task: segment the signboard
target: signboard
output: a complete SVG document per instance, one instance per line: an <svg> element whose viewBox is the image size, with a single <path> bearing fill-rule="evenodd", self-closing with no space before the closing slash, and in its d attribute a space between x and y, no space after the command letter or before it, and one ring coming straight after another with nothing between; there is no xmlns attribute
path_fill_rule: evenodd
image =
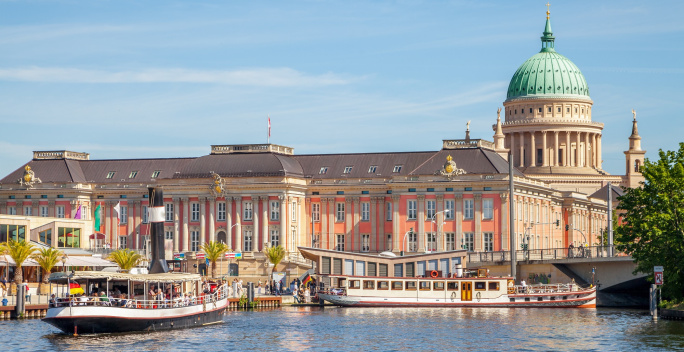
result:
<svg viewBox="0 0 684 352"><path fill-rule="evenodd" d="M196 253L196 259L204 259L205 257L205 253L201 252L197 252L199 253Z"/></svg>
<svg viewBox="0 0 684 352"><path fill-rule="evenodd" d="M663 285L663 271L664 271L662 266L655 266L654 269L654 280L656 285Z"/></svg>
<svg viewBox="0 0 684 352"><path fill-rule="evenodd" d="M225 253L225 258L232 259L241 259L242 257L242 253L241 253L227 252L229 253Z"/></svg>
<svg viewBox="0 0 684 352"><path fill-rule="evenodd" d="M185 259L185 253L174 253L173 255L173 259L176 260L181 260Z"/></svg>

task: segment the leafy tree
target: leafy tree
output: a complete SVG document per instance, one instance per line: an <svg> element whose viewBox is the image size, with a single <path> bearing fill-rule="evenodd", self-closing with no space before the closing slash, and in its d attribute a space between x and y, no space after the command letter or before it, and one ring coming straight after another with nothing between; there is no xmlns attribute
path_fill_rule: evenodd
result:
<svg viewBox="0 0 684 352"><path fill-rule="evenodd" d="M18 284L22 283L23 279L23 272L22 267L23 263L37 251L37 248L31 243L27 241L16 241L11 239L5 243L0 243L0 254L7 254L14 260L16 268L15 273L15 283Z"/></svg>
<svg viewBox="0 0 684 352"><path fill-rule="evenodd" d="M647 159L641 169L645 181L640 188L626 189L625 195L619 198L620 203L618 209L623 211L621 224L615 230L615 240L619 250L622 250L631 255L637 265L635 272L650 274L650 280L653 280L653 267L659 265L664 267L664 276L663 295L671 299L682 299L684 295L684 268L681 257L684 252L684 143L680 143L679 151L659 151L659 160L652 162Z"/></svg>
<svg viewBox="0 0 684 352"><path fill-rule="evenodd" d="M273 247L268 247L263 251L266 255L269 262L273 264L273 268L271 270L271 278L273 277L273 273L276 267L283 259L285 255L285 249L280 245Z"/></svg>
<svg viewBox="0 0 684 352"><path fill-rule="evenodd" d="M133 268L140 264L143 259L142 255L130 249L125 248L112 251L107 259L111 260L117 264L121 270L125 271L129 271Z"/></svg>
<svg viewBox="0 0 684 352"><path fill-rule="evenodd" d="M42 280L44 284L47 284L49 275L56 264L61 260L62 252L56 249L51 247L46 247L48 248L43 248L34 253L32 257L41 267L43 270L43 278Z"/></svg>
<svg viewBox="0 0 684 352"><path fill-rule="evenodd" d="M224 254L230 250L225 243L221 242L210 241L205 243L201 246L201 250L205 253L206 257L211 264L211 278L216 277L215 273L216 267L216 261L221 258Z"/></svg>

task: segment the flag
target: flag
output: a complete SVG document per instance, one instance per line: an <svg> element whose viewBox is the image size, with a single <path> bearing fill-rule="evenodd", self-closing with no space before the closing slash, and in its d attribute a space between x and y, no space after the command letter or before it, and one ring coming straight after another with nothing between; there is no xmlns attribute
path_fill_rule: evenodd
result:
<svg viewBox="0 0 684 352"><path fill-rule="evenodd" d="M72 295L79 294L83 294L85 293L81 286L76 282L70 282L69 287L70 285L70 294Z"/></svg>
<svg viewBox="0 0 684 352"><path fill-rule="evenodd" d="M79 206L76 213L74 217L74 219L80 219L82 218L81 209L81 205L79 205Z"/></svg>
<svg viewBox="0 0 684 352"><path fill-rule="evenodd" d="M95 210L95 215L94 213L95 219L94 223L95 231L98 232L99 232L101 228L101 206L98 204Z"/></svg>
<svg viewBox="0 0 684 352"><path fill-rule="evenodd" d="M302 286L306 287L307 285L312 279L309 273L307 273L305 278L304 279L303 281L302 279Z"/></svg>
<svg viewBox="0 0 684 352"><path fill-rule="evenodd" d="M271 135L271 123L270 116L268 116L268 137L272 136Z"/></svg>
<svg viewBox="0 0 684 352"><path fill-rule="evenodd" d="M119 220L120 216L120 202L118 202L116 206L113 207L114 211L116 211L117 215L117 220Z"/></svg>

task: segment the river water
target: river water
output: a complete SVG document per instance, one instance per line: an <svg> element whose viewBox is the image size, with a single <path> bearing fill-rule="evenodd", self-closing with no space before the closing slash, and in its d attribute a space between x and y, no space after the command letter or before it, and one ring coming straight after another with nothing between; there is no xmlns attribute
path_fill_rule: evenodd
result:
<svg viewBox="0 0 684 352"><path fill-rule="evenodd" d="M222 324L176 331L126 334L109 334L73 337L61 334L53 327L36 319L20 321L0 321L0 351L59 351L66 350L98 352L103 351L233 351L238 350L261 351L435 351L655 351L684 350L684 321L652 320L647 311L608 309L523 309L465 308L458 309L402 308L347 308L285 307L277 309L250 311L229 311Z"/></svg>

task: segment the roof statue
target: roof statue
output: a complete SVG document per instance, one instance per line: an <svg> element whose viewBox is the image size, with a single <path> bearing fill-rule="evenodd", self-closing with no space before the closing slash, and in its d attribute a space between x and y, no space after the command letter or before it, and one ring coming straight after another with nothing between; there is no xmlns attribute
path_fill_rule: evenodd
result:
<svg viewBox="0 0 684 352"><path fill-rule="evenodd" d="M214 197L219 197L223 195L224 193L225 181L217 173L213 172L211 174L213 178L213 181L211 187L211 192Z"/></svg>
<svg viewBox="0 0 684 352"><path fill-rule="evenodd" d="M17 181L20 185L25 186L29 189L33 188L33 187L35 183L42 183L41 179L36 177L34 172L28 164L27 166L26 164L24 173L22 177Z"/></svg>
<svg viewBox="0 0 684 352"><path fill-rule="evenodd" d="M451 155L447 155L446 161L443 165L442 169L437 172L451 181L455 176L466 174L465 170L458 168Z"/></svg>
<svg viewBox="0 0 684 352"><path fill-rule="evenodd" d="M633 119L635 122L636 120L636 113L635 109L632 109Z"/></svg>

